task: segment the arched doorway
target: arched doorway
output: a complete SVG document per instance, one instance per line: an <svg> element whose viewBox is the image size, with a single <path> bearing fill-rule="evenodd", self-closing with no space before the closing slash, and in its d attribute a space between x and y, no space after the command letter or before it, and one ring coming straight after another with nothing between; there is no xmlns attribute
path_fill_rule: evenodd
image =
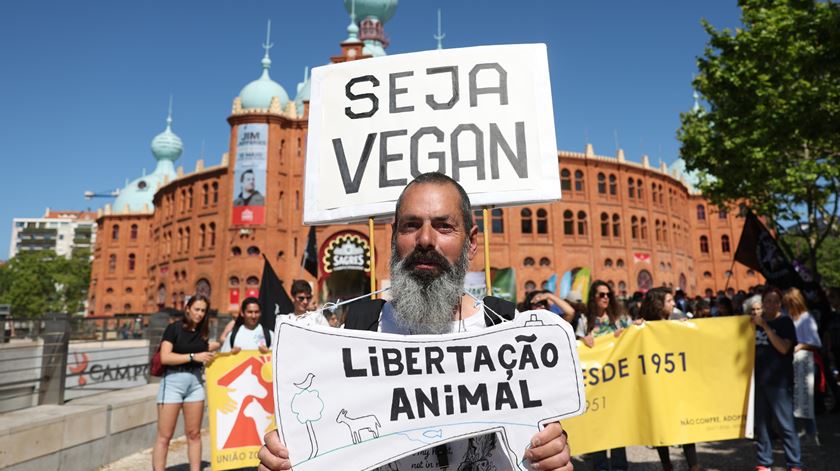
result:
<svg viewBox="0 0 840 471"><path fill-rule="evenodd" d="M203 279L198 280L195 287L195 294L204 296L210 299L211 293L211 287L210 282L205 278L201 278Z"/></svg>
<svg viewBox="0 0 840 471"><path fill-rule="evenodd" d="M644 269L640 270L637 276L637 290L642 292L646 292L653 287L653 278L650 272Z"/></svg>

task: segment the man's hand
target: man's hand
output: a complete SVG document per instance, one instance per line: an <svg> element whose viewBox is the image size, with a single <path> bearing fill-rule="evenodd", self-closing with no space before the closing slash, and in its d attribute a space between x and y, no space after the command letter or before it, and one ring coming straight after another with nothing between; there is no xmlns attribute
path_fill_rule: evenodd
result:
<svg viewBox="0 0 840 471"><path fill-rule="evenodd" d="M260 450L258 456L261 461L257 471L273 471L292 470L288 450L281 441L276 429L266 434L264 438L266 444Z"/></svg>
<svg viewBox="0 0 840 471"><path fill-rule="evenodd" d="M531 464L531 468L538 470L573 471L573 466L571 459L571 454L567 439L567 435L559 422L548 425L541 431L534 435L531 440L531 446L525 453L524 458Z"/></svg>
<svg viewBox="0 0 840 471"><path fill-rule="evenodd" d="M231 354L237 354L241 351L241 347L240 347L236 346L238 347L233 347L230 351Z"/></svg>
<svg viewBox="0 0 840 471"><path fill-rule="evenodd" d="M582 340L585 345L590 348L594 347L594 335L590 334L583 337L582 336Z"/></svg>
<svg viewBox="0 0 840 471"><path fill-rule="evenodd" d="M259 345L258 348L261 354L267 354L271 352L271 351L268 347L261 345Z"/></svg>

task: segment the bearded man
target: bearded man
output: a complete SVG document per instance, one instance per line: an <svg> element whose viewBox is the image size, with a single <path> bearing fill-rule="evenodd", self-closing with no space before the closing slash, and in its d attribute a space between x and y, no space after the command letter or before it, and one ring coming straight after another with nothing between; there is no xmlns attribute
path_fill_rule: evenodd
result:
<svg viewBox="0 0 840 471"><path fill-rule="evenodd" d="M511 303L488 296L479 305L463 291L464 278L470 262L476 254L478 229L473 223L469 198L463 188L448 176L434 172L420 175L407 185L397 202L393 226L391 268L391 301L367 300L354 303L348 312L345 328L404 334L438 334L479 330L513 317L515 310ZM415 469L418 465L425 469L451 469L455 470L490 469L501 471L511 469L495 435L491 434L436 446L432 453L423 452L400 459L383 469ZM558 422L547 426L533 437L524 457L534 470L573 470L565 432ZM265 436L266 444L259 452L261 471L291 470L288 452L275 430Z"/></svg>

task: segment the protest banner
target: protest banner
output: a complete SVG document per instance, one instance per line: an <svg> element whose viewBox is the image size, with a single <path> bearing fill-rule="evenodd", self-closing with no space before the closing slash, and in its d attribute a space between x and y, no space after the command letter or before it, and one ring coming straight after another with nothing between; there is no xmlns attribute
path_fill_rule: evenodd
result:
<svg viewBox="0 0 840 471"><path fill-rule="evenodd" d="M573 451L577 454L632 445L661 446L751 437L753 425L752 406L752 377L755 351L754 329L746 316L682 321L655 321L628 328L617 338L609 334L597 338L593 349L579 343L578 348L586 391L586 414L563 421L563 426L573 438Z"/></svg>
<svg viewBox="0 0 840 471"><path fill-rule="evenodd" d="M292 467L297 471L329 469L368 470L435 446L490 433L499 436L499 450L515 469L525 469L521 460L532 436L546 424L583 412L585 400L573 333L569 325L548 311L530 311L518 314L515 319L480 331L437 335L401 335L318 327L303 327L298 323L282 322L277 325L274 358L283 359L274 363L276 415L281 440L288 446Z"/></svg>
<svg viewBox="0 0 840 471"><path fill-rule="evenodd" d="M268 139L268 124L241 124L236 127L237 138L236 143L236 157L234 170L232 220L232 225L260 225L265 223L265 205Z"/></svg>
<svg viewBox="0 0 840 471"><path fill-rule="evenodd" d="M220 354L206 369L206 383L208 398L211 452L211 469L216 470L236 469L246 467L254 467L259 465L258 452L263 443L263 436L275 427L274 416L274 400L272 392L272 370L271 355L258 352L244 350L236 354Z"/></svg>
<svg viewBox="0 0 840 471"><path fill-rule="evenodd" d="M543 43L436 50L333 64L313 69L305 175L304 224L322 224L351 221L392 214L400 192L407 183L422 172L437 171L448 174L465 188L474 206L499 206L558 200L560 196L559 173L546 47Z"/></svg>

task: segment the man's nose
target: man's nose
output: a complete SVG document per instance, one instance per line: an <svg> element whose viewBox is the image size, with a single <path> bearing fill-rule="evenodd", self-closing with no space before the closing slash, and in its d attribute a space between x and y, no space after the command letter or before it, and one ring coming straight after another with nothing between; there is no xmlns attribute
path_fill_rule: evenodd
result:
<svg viewBox="0 0 840 471"><path fill-rule="evenodd" d="M435 232L430 223L424 223L418 232L417 242L417 246L425 248L433 248L435 245Z"/></svg>

